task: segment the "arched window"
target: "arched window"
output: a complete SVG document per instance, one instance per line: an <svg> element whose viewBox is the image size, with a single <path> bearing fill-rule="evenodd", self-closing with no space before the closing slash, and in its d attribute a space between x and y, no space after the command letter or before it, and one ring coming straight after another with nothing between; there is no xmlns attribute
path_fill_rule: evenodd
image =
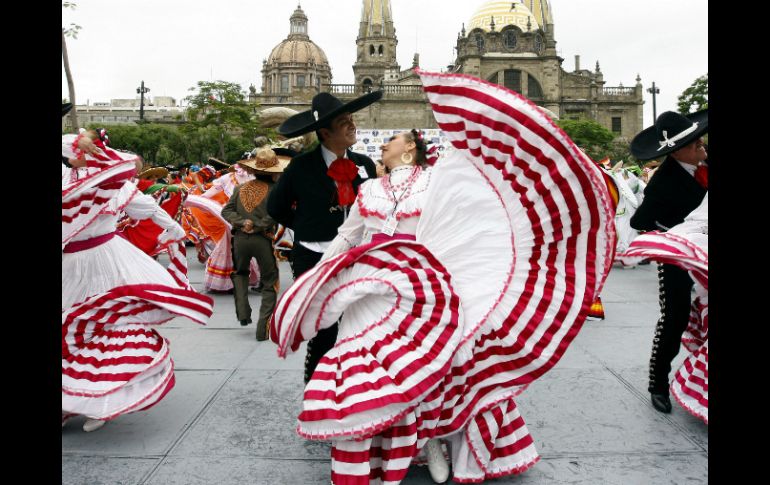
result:
<svg viewBox="0 0 770 485"><path fill-rule="evenodd" d="M483 35L479 33L477 33L475 37L475 41L479 51L483 50L484 49L485 41Z"/></svg>
<svg viewBox="0 0 770 485"><path fill-rule="evenodd" d="M491 82L500 84L511 90L524 95L528 98L534 101L542 101L544 97L540 83L531 75L515 69L508 69L495 73L487 79ZM527 79L527 93L522 92L523 86L522 78L526 75Z"/></svg>
<svg viewBox="0 0 770 485"><path fill-rule="evenodd" d="M505 47L509 49L514 49L517 44L517 36L514 30L510 29L505 31L503 38Z"/></svg>
<svg viewBox="0 0 770 485"><path fill-rule="evenodd" d="M379 56L383 56L383 46L381 45L379 45L379 49L378 50Z"/></svg>
<svg viewBox="0 0 770 485"><path fill-rule="evenodd" d="M372 80L366 77L363 81L362 85L363 89L364 92L367 93L372 91Z"/></svg>
<svg viewBox="0 0 770 485"><path fill-rule="evenodd" d="M532 76L528 74L528 80L527 78L528 86L528 90L527 97L532 100L543 100L543 92L541 87L538 81Z"/></svg>
<svg viewBox="0 0 770 485"><path fill-rule="evenodd" d="M510 69L503 72L503 85L507 88L512 90L518 93L521 93L521 71L517 70Z"/></svg>
<svg viewBox="0 0 770 485"><path fill-rule="evenodd" d="M534 48L536 53L541 54L542 54L543 48L543 42L542 38L539 34L535 36L534 43Z"/></svg>
<svg viewBox="0 0 770 485"><path fill-rule="evenodd" d="M372 45L370 45L369 53L371 56L375 55L375 47Z"/></svg>

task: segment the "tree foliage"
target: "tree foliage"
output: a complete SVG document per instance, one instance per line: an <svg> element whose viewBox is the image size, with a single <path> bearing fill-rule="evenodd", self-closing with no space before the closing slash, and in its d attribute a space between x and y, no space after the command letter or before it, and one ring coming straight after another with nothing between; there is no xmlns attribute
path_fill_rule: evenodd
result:
<svg viewBox="0 0 770 485"><path fill-rule="evenodd" d="M687 114L704 109L708 108L708 72L706 74L697 78L678 98L678 109L681 114Z"/></svg>
<svg viewBox="0 0 770 485"><path fill-rule="evenodd" d="M179 125L160 124L146 121L132 125L120 124L90 124L88 128L107 128L111 146L120 150L127 150L140 154L149 165L176 166L186 162L205 164L209 157L215 157L229 163L239 160L242 154L253 149L256 135L274 135L272 131L260 128L254 114L254 105L248 103L238 84L221 81L202 82L190 90L198 92L186 98L189 107L186 113L186 121Z"/></svg>
<svg viewBox="0 0 770 485"><path fill-rule="evenodd" d="M178 129L173 126L150 123L131 125L124 124L118 125L100 125L91 123L88 128L106 128L110 141L110 146L120 150L126 150L138 153L149 165L178 165L187 159L185 141Z"/></svg>
<svg viewBox="0 0 770 485"><path fill-rule="evenodd" d="M607 129L597 122L589 119L580 119L576 120L566 119L561 119L556 122L578 146L596 162L606 157L613 149L613 141L617 137L614 133Z"/></svg>
<svg viewBox="0 0 770 485"><path fill-rule="evenodd" d="M252 146L251 142L259 133L259 125L255 118L254 105L249 103L239 84L222 81L209 82L200 80L195 87L189 89L196 92L185 98L188 103L187 116L187 122L182 128L183 132L191 134L203 129L214 132L218 137L219 149L219 158L226 158L230 149L236 146L243 146L242 139L249 139L248 147Z"/></svg>

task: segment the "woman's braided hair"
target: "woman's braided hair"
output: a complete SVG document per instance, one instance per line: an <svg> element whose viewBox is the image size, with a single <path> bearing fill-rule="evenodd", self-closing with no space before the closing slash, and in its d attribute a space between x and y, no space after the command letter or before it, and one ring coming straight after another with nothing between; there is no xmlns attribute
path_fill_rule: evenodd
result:
<svg viewBox="0 0 770 485"><path fill-rule="evenodd" d="M427 147L427 143L425 140L422 132L413 128L411 131L405 133L406 140L414 142L416 146L416 152L415 161L417 165L423 166L427 164L426 153Z"/></svg>

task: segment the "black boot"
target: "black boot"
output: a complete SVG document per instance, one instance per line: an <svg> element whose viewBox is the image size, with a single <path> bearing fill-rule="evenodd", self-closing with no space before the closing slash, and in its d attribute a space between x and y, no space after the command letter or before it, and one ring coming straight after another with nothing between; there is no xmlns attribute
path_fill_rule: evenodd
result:
<svg viewBox="0 0 770 485"><path fill-rule="evenodd" d="M651 393L651 401L654 408L660 412L665 413L670 413L672 409L670 398L668 394L658 393Z"/></svg>

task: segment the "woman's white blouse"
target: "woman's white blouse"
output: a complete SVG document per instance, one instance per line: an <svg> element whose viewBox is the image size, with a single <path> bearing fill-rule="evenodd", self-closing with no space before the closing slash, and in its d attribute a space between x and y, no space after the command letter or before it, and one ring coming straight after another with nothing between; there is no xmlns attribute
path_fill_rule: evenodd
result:
<svg viewBox="0 0 770 485"><path fill-rule="evenodd" d="M322 261L342 253L353 247L370 242L373 234L380 233L388 217L392 215L398 222L394 233L415 235L418 222L426 201L424 197L430 182L432 168L426 166L413 168L399 167L384 177L366 181L359 188L358 195L347 219L338 229L338 234L322 257Z"/></svg>

